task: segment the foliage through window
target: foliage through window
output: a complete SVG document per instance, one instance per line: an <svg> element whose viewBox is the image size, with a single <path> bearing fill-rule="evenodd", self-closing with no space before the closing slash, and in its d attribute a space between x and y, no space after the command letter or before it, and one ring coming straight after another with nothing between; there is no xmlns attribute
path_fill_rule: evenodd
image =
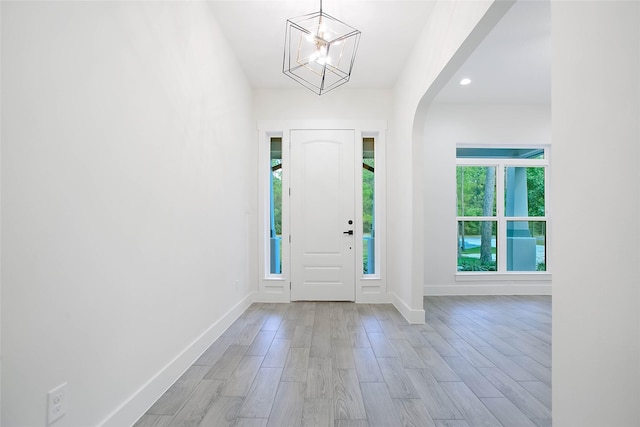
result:
<svg viewBox="0 0 640 427"><path fill-rule="evenodd" d="M362 192L363 210L362 214L363 230L363 274L368 275L376 274L375 261L375 138L363 138L362 181Z"/></svg>
<svg viewBox="0 0 640 427"><path fill-rule="evenodd" d="M270 202L270 224L269 239L270 261L269 270L270 274L278 275L282 273L282 137L274 137L270 139L270 190L269 194Z"/></svg>
<svg viewBox="0 0 640 427"><path fill-rule="evenodd" d="M521 149L499 148L458 148L456 172L457 214L457 247L458 271L528 272L533 271L547 271L547 228L546 175L548 159L544 148Z"/></svg>

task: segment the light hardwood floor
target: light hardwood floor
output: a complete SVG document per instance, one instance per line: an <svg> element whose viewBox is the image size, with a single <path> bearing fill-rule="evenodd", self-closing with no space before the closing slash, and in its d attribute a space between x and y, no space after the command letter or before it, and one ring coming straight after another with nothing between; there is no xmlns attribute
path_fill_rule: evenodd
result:
<svg viewBox="0 0 640 427"><path fill-rule="evenodd" d="M218 427L227 426L244 427L327 426L354 427L395 426L438 427L500 426L510 427L551 426L551 298L539 296L499 296L495 297L425 297L426 325L409 325L393 306L328 302L302 302L287 304L253 304L184 374L148 411L135 427L196 426Z"/></svg>

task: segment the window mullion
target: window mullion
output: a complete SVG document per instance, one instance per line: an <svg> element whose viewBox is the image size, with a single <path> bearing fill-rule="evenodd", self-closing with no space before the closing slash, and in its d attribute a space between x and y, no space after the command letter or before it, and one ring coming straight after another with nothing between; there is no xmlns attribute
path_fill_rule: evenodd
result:
<svg viewBox="0 0 640 427"><path fill-rule="evenodd" d="M497 164L496 179L496 190L497 194L496 201L497 227L498 225L497 236L497 271L502 272L506 271L506 233L505 208L505 202L504 198L505 194L505 168L503 163Z"/></svg>

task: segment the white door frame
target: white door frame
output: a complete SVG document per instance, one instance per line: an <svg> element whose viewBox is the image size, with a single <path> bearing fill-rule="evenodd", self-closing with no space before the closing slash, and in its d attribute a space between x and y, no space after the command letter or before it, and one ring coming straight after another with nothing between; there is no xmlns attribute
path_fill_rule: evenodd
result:
<svg viewBox="0 0 640 427"><path fill-rule="evenodd" d="M376 200L375 211L376 223L376 275L365 275L356 268L355 289L355 302L372 303L380 303L391 302L391 296L387 293L386 276L386 180L385 174L387 121L379 120L364 121L356 120L294 120L290 121L258 121L258 205L257 214L258 249L257 253L258 285L254 300L265 302L291 302L290 284L291 280L290 249L288 238L290 234L290 205L288 196L290 161L289 155L290 131L295 129L338 130L343 129L354 130L356 142L354 166L357 178L362 168L362 144L357 142L366 137L373 137L377 140L375 146L376 168L375 182ZM282 137L283 192L282 221L282 275L269 275L269 265L267 259L269 252L269 207L270 141L271 137ZM362 210L362 179L356 179L355 187L356 195L355 242L362 242L363 233L361 216ZM362 244L356 244L356 267L363 256Z"/></svg>

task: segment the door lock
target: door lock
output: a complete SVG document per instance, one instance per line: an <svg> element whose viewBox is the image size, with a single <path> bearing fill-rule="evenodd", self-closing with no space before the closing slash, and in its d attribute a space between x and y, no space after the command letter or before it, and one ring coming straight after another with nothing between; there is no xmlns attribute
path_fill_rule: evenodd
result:
<svg viewBox="0 0 640 427"><path fill-rule="evenodd" d="M354 234L353 230L347 230L349 231L344 231L343 234L352 235Z"/></svg>

